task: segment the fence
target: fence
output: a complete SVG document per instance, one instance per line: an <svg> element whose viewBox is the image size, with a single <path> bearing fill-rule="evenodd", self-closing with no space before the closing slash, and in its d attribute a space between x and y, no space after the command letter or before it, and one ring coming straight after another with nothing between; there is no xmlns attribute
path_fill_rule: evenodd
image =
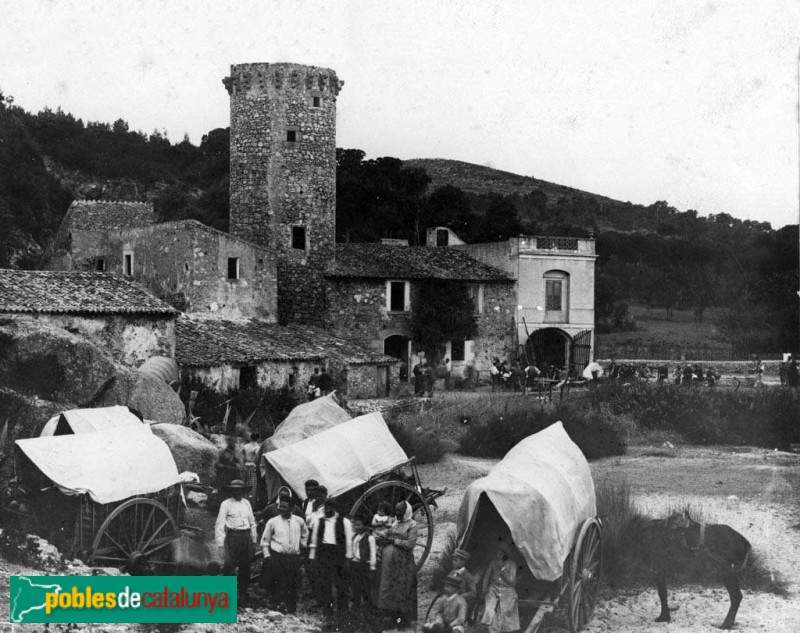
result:
<svg viewBox="0 0 800 633"><path fill-rule="evenodd" d="M678 361L682 360L703 361L753 361L758 357L763 361L783 361L783 354L779 352L773 352L757 354L737 352L731 349L714 348L709 346L690 347L666 344L644 344L632 342L633 343L620 343L613 345L597 345L594 356L599 359L610 358L620 358L650 360L671 360Z"/></svg>

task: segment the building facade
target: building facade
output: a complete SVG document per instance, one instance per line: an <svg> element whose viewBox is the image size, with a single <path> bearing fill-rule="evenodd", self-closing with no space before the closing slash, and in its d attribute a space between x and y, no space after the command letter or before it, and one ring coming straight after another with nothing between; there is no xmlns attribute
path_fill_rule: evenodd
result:
<svg viewBox="0 0 800 633"><path fill-rule="evenodd" d="M582 238L538 236L523 236L502 242L456 246L478 260L505 271L516 280L516 293L519 301L515 311L515 326L516 338L529 362L534 360L538 365L560 367L573 365L580 369L593 359L595 318L594 305L595 270L596 253L594 238Z"/></svg>

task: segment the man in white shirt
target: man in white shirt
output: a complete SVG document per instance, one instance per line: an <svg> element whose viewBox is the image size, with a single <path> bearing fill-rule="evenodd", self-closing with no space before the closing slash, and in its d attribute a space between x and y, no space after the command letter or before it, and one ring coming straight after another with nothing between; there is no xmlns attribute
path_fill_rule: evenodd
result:
<svg viewBox="0 0 800 633"><path fill-rule="evenodd" d="M339 514L336 502L329 497L324 503L324 515L315 522L311 532L309 559L316 560L319 593L318 598L322 607L327 610L335 609L338 613L348 608L346 577L346 564L352 557L352 524L348 519Z"/></svg>
<svg viewBox="0 0 800 633"><path fill-rule="evenodd" d="M285 499L281 499L278 504L279 515L267 521L260 543L264 558L262 573L262 585L267 590L270 607L292 613L296 611L300 580L300 572L301 554L307 545L309 532L303 519L293 514L289 502Z"/></svg>
<svg viewBox="0 0 800 633"><path fill-rule="evenodd" d="M221 503L215 526L215 540L218 547L223 549L224 560L223 575L233 575L238 568L237 581L238 593L242 602L246 600L250 577L250 563L253 546L257 543L256 523L250 503L243 496L245 491L249 490L242 480L236 479L222 489L233 495Z"/></svg>

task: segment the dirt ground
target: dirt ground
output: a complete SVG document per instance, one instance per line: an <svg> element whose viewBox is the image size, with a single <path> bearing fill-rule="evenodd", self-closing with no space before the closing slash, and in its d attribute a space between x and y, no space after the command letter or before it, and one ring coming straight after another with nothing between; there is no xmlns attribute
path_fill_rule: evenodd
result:
<svg viewBox="0 0 800 633"><path fill-rule="evenodd" d="M678 447L666 450L659 447L633 447L627 456L603 459L590 464L596 484L608 477L627 479L639 508L654 516L665 515L670 508L692 506L708 522L727 523L745 535L773 570L788 583L789 595L784 598L772 594L746 592L737 619L736 630L793 633L800 631L800 462L800 456L765 449ZM604 586L593 620L584 630L588 632L642 633L659 632L679 633L715 631L727 612L728 599L726 589L720 587L670 587L670 606L675 608L670 625L652 622L659 612L659 603L654 586L613 591ZM465 484L487 472L496 461L448 455L442 463L420 466L422 481L449 488L436 513L437 528L434 550L420 577L420 611L422 617L435 594L429 589L433 561L445 542L447 530L454 530L457 511ZM544 632L567 631L565 622L556 614L546 619Z"/></svg>
<svg viewBox="0 0 800 633"><path fill-rule="evenodd" d="M727 523L744 534L765 558L770 567L788 582L789 596L745 592L735 628L740 631L768 631L772 633L798 633L800 625L800 456L762 449L678 447L666 450L660 447L634 446L626 456L599 460L590 464L597 484L607 477L626 478L641 509L653 515L664 515L669 508L692 506L708 521ZM655 588L642 587L613 591L604 587L592 621L585 630L589 633L682 633L715 631L727 611L728 601L724 587L670 587L670 603L675 608L672 624L654 624L659 608ZM448 490L435 513L436 529L433 550L419 578L420 625L434 594L430 589L430 579L435 560L454 525L464 488L473 480L486 474L496 461L448 454L441 463L420 465L420 475L425 485ZM271 631L294 633L329 630L318 616L309 613L294 617L253 609L241 609L238 625L134 626L81 626L81 631L139 631L143 633L221 633ZM0 631L8 631L8 575L42 573L0 560ZM545 633L567 631L564 620L557 614L545 620ZM42 627L16 625L15 631L42 631ZM470 633L486 633L482 627L473 627ZM58 626L49 630L66 630Z"/></svg>

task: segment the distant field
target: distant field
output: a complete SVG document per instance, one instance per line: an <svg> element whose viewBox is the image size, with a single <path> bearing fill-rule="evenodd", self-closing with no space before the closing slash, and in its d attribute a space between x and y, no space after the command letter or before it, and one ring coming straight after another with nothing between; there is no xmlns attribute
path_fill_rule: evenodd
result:
<svg viewBox="0 0 800 633"><path fill-rule="evenodd" d="M675 310L670 317L663 309L649 309L645 306L633 304L630 311L637 324L637 331L596 335L596 357L653 357L652 353L661 350L670 350L680 356L682 350L687 354L687 358L707 353L716 357L731 355L733 351L732 346L726 342L713 322L721 313L721 309L715 308L706 311L702 322L696 322L692 310ZM642 352L638 355L634 351L638 349Z"/></svg>

